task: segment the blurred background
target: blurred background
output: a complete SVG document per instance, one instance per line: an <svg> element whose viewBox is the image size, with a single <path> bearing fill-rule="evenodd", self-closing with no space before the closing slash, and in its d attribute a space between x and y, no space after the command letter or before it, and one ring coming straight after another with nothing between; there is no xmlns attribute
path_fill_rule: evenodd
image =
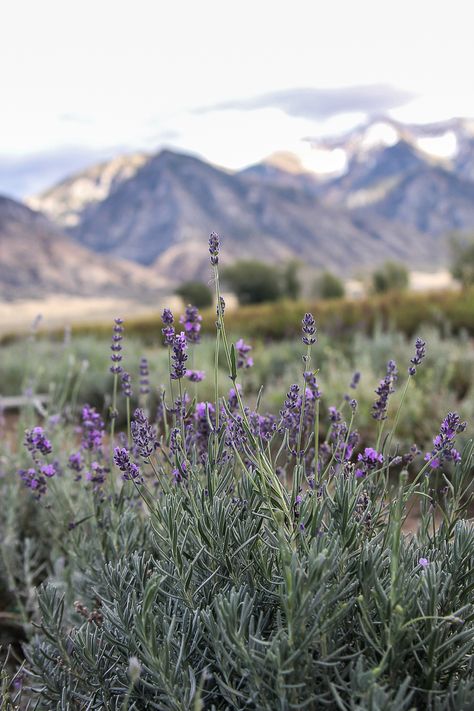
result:
<svg viewBox="0 0 474 711"><path fill-rule="evenodd" d="M466 2L313 2L223 2L171 3L154 0L83 2L17 0L2 7L0 147L0 315L2 335L27 326L38 312L54 325L103 319L119 311L124 315L154 313L181 293L184 301L209 300L208 235L213 229L222 235L226 290L241 303L286 298L357 298L387 290L452 290L471 281L474 258L474 105L471 28Z"/></svg>
<svg viewBox="0 0 474 711"><path fill-rule="evenodd" d="M472 409L474 306L474 113L472 29L466 2L315 1L169 3L156 0L73 2L19 0L2 6L0 56L0 338L3 343L0 388L3 396L46 390L59 368L57 342L63 340L65 378L71 363L89 363L84 396L97 404L107 390L107 344L112 316L125 317L131 359L137 372L140 352L153 357L161 342L160 310L169 305L179 314L188 302L204 310L203 333L212 336L215 320L207 244L211 230L222 235L221 267L230 332L251 340L256 368L245 384L251 392L268 379L267 406L277 410L294 365L296 340L303 311L313 309L323 336L318 356L335 388L364 360L367 371L383 374L385 360L395 354L408 359L414 334L428 334L435 346L430 352L440 388L439 409L463 405L467 416ZM25 341L16 342L33 323L38 334L50 334L54 342L44 339L26 382L20 371ZM420 409L434 407L428 389L414 405L413 421L420 422ZM201 367L212 361L212 349L204 344ZM372 375L365 386L368 403L377 381Z"/></svg>

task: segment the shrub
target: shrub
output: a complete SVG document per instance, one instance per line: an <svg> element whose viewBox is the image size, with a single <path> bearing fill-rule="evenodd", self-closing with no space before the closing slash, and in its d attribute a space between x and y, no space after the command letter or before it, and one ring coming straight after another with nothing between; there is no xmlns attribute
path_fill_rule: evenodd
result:
<svg viewBox="0 0 474 711"><path fill-rule="evenodd" d="M474 240L462 240L458 238L454 238L451 242L452 261L451 266L451 272L453 277L465 288L474 286Z"/></svg>
<svg viewBox="0 0 474 711"><path fill-rule="evenodd" d="M206 402L190 398L185 391L189 350L197 347L198 329L175 336L172 314L165 313L170 362L170 383L152 411L142 367L140 408L130 417L129 396L119 391L123 330L121 319L115 321L112 348L113 396L106 423L98 411L85 405L77 421L70 415L27 429L17 482L23 482L51 524L40 536L63 551L64 566L48 569L48 579L39 591L40 623L26 648L24 692L37 708L184 709L292 709L326 707L330 709L469 709L474 691L472 656L474 652L474 536L465 518L472 489L473 445L461 446L466 425L454 411L447 414L439 427L432 423L433 443L427 453L398 447L397 432L404 403L425 365L425 342L418 338L404 377L390 358L373 403L372 447L361 444L358 431L357 375L338 405L322 411L319 375L312 367L317 326L310 312L302 318L298 379L289 388L278 417L245 404L241 381L251 367L250 348L242 339L231 343L219 299L215 364L222 349L230 391L223 396L216 371L214 398ZM420 512L416 534L406 531L408 515L416 502ZM211 255L218 298L218 244L213 234ZM116 434L118 408L126 410L126 430ZM197 313L189 311L185 317L197 327ZM402 379L398 405L392 398Z"/></svg>
<svg viewBox="0 0 474 711"><path fill-rule="evenodd" d="M375 293L383 293L391 291L403 291L408 287L409 281L408 269L402 264L390 261L387 261L379 268L373 272L372 279L373 289Z"/></svg>
<svg viewBox="0 0 474 711"><path fill-rule="evenodd" d="M190 303L199 308L204 308L212 305L213 301L213 294L210 288L202 282L191 281L181 284L175 293L182 298L185 303Z"/></svg>
<svg viewBox="0 0 474 711"><path fill-rule="evenodd" d="M226 267L223 271L223 279L235 293L242 304L253 304L277 300L282 294L280 280L280 276L276 268L264 263L253 261L242 260L235 263L231 266Z"/></svg>
<svg viewBox="0 0 474 711"><path fill-rule="evenodd" d="M330 272L326 271L319 275L314 283L313 294L315 296L322 299L336 299L344 297L345 293L345 289L343 281L338 277Z"/></svg>

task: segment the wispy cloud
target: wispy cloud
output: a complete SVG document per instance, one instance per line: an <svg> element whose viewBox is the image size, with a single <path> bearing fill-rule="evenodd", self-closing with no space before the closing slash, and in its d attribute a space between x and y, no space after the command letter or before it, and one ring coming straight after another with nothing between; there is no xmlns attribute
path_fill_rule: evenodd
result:
<svg viewBox="0 0 474 711"><path fill-rule="evenodd" d="M119 146L115 149L99 150L77 147L64 148L48 151L34 153L23 156L16 156L0 155L0 194L21 198L37 193L69 175L99 161L109 159L119 152L125 152L123 147Z"/></svg>
<svg viewBox="0 0 474 711"><path fill-rule="evenodd" d="M323 120L342 113L362 112L370 115L380 113L407 103L415 97L413 93L384 84L370 84L366 85L335 88L299 88L282 90L261 94L250 98L233 100L219 103L198 109L199 112L230 110L251 110L267 108L279 108L290 116L318 120Z"/></svg>

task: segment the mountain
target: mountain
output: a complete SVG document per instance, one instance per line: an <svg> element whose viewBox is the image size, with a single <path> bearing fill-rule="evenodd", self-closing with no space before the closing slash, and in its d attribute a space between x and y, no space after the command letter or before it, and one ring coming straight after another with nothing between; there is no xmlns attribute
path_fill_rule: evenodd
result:
<svg viewBox="0 0 474 711"><path fill-rule="evenodd" d="M160 289L168 287L167 282L140 266L118 260L102 257L75 242L43 215L16 201L0 196L0 298L7 300L22 298L35 298L53 293L86 296L120 296L124 298L140 298L144 300L155 298Z"/></svg>
<svg viewBox="0 0 474 711"><path fill-rule="evenodd" d="M127 178L113 184L104 199L85 202L76 213L76 223L67 230L77 242L96 252L134 261L150 267L163 277L180 281L208 274L207 237L212 230L220 232L224 239L223 260L228 262L238 258L253 258L279 262L296 258L316 268L328 268L347 275L364 266L368 268L388 258L398 259L419 267L436 266L443 262L443 248L437 236L422 236L415 227L409 231L402 225L377 213L362 215L327 197L314 175L272 166L276 180L264 179L253 171L231 173L191 156L164 150L150 157ZM87 171L72 178L37 199L37 204L50 214L55 214L51 207L54 196L63 204L72 204L67 195L77 191L77 186L92 181L91 175Z"/></svg>
<svg viewBox="0 0 474 711"><path fill-rule="evenodd" d="M212 229L222 233L225 242L224 261L247 257L277 262L296 258L313 267L331 269L347 275L390 258L402 261L414 268L431 269L445 265L447 257L446 236L450 231L474 231L474 120L457 119L420 126L405 124L383 117L371 121L342 136L308 140L314 151L314 160L308 160L308 147L303 161L291 153L280 152L238 173L225 170L192 156L165 150L153 155L123 156L73 176L29 202L52 217L75 241L93 251L145 265L163 278L177 281L207 275L206 239ZM335 176L306 168L317 165L319 155L336 151L345 155L345 169Z"/></svg>
<svg viewBox="0 0 474 711"><path fill-rule="evenodd" d="M142 165L146 163L150 156L142 152L128 155L119 156L110 161L98 164L79 174L61 181L59 184L37 196L27 199L27 204L33 209L42 211L58 224L66 228L75 227L79 222L82 211L90 205L104 200L122 182L132 177Z"/></svg>

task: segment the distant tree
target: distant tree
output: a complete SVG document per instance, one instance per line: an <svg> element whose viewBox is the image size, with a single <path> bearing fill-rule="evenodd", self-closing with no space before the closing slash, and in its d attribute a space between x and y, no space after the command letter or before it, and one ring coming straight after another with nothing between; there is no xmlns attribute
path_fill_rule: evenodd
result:
<svg viewBox="0 0 474 711"><path fill-rule="evenodd" d="M463 288L474 285L474 237L462 240L458 237L454 237L451 241L451 273L454 279L460 282Z"/></svg>
<svg viewBox="0 0 474 711"><path fill-rule="evenodd" d="M234 292L237 296L241 304L256 303L261 303L267 301L274 301L281 297L284 293L281 285L281 274L279 270L267 264L261 262L248 260L241 260L224 269L222 273L223 279Z"/></svg>
<svg viewBox="0 0 474 711"><path fill-rule="evenodd" d="M329 271L325 271L316 278L313 288L313 295L322 299L335 299L344 297L345 293L345 289L343 281L337 276Z"/></svg>
<svg viewBox="0 0 474 711"><path fill-rule="evenodd" d="M283 268L282 275L282 290L285 296L295 301L299 297L301 289L301 284L298 278L298 270L300 265L296 260L292 260Z"/></svg>
<svg viewBox="0 0 474 711"><path fill-rule="evenodd" d="M210 288L204 283L196 281L190 281L182 284L177 288L175 293L182 298L185 303L189 303L199 308L204 308L212 305L213 301L213 294Z"/></svg>
<svg viewBox="0 0 474 711"><path fill-rule="evenodd" d="M402 264L391 261L387 261L372 273L372 284L374 293L383 293L394 290L398 291L402 291L407 289L409 282L409 274L407 268Z"/></svg>

